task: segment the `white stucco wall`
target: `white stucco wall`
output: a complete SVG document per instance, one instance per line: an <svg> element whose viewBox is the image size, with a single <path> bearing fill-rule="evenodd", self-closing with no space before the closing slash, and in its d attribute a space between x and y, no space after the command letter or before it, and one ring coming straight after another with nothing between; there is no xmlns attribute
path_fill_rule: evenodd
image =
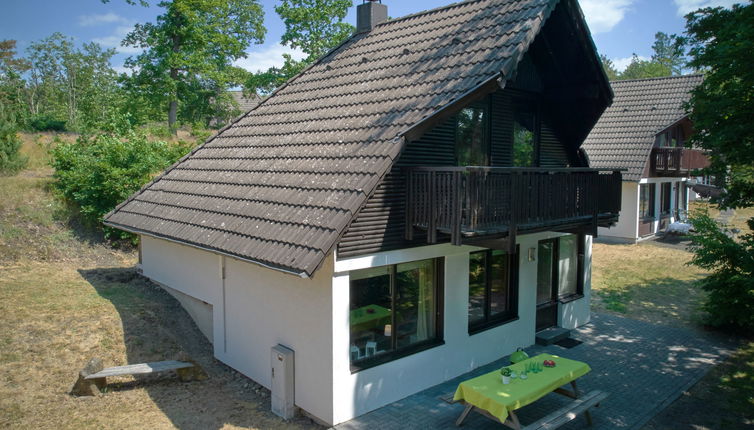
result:
<svg viewBox="0 0 754 430"><path fill-rule="evenodd" d="M472 335L468 334L468 253L480 248L439 245L384 253L336 261L333 288L333 385L336 389L333 397L335 423L342 422L452 378L507 355L519 347L527 347L535 342L535 327L537 260L528 261L528 248L537 249L539 240L561 235L553 233L520 236L517 241L520 248L518 320ZM444 301L444 345L352 374L349 361L349 272L348 271L445 256ZM571 327L589 322L590 276L585 281L585 297L563 306L560 319ZM587 243L586 267L590 267L591 244L591 239Z"/></svg>
<svg viewBox="0 0 754 430"><path fill-rule="evenodd" d="M621 209L619 213L619 220L616 225L609 228L600 227L598 230L598 236L605 239L620 242L635 242L638 237L638 224L639 184L635 182L624 181L622 185L622 196Z"/></svg>
<svg viewBox="0 0 754 430"><path fill-rule="evenodd" d="M295 405L325 422L332 422L332 295L333 258L329 257L313 278L305 279L206 251L142 235L143 275L182 293L212 305L212 319L214 354L220 360L266 387L270 387L271 374L270 351L273 346L281 344L295 351ZM225 264L225 279L222 278L222 265Z"/></svg>

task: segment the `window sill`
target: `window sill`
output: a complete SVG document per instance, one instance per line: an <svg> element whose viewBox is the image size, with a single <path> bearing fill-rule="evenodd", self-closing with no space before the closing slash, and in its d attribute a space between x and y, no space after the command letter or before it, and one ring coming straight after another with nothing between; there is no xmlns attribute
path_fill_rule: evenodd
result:
<svg viewBox="0 0 754 430"><path fill-rule="evenodd" d="M440 346L445 344L444 340L433 340L426 343L419 344L405 348L401 350L379 356L372 359L361 361L357 363L352 363L350 367L351 375L367 369L375 367L427 350Z"/></svg>
<svg viewBox="0 0 754 430"><path fill-rule="evenodd" d="M572 294L572 295L561 297L558 299L561 304L563 304L575 301L580 299L584 297L584 295L582 294Z"/></svg>
<svg viewBox="0 0 754 430"><path fill-rule="evenodd" d="M470 327L468 331L470 337L471 336L506 324L519 320L519 316L515 316L504 319L492 321Z"/></svg>

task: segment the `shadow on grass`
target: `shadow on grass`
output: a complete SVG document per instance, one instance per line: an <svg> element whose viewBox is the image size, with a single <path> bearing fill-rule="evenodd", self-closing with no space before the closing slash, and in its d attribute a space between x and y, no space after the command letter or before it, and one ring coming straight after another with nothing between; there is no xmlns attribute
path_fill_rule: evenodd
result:
<svg viewBox="0 0 754 430"><path fill-rule="evenodd" d="M177 428L217 429L230 425L246 428L279 428L285 424L270 413L269 396L261 387L242 375L214 359L212 346L178 302L161 288L139 274L132 268L100 268L89 270L79 270L80 275L94 287L99 295L111 302L119 314L122 322L127 359L128 364L174 359L185 353L209 374L208 380L183 383L178 380L176 375L164 374L139 376L130 382L108 384L108 395L118 395L117 391L143 389ZM298 427L311 425L308 419L301 418ZM110 367L116 363L104 363Z"/></svg>

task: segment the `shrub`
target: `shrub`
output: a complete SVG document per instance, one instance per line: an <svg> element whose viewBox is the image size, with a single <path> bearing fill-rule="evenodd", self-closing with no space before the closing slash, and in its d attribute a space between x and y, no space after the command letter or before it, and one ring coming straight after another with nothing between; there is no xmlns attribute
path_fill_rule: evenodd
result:
<svg viewBox="0 0 754 430"><path fill-rule="evenodd" d="M18 135L18 129L14 121L6 116L0 107L0 174L13 174L24 168L27 164L28 158L19 153L22 143Z"/></svg>
<svg viewBox="0 0 754 430"><path fill-rule="evenodd" d="M57 120L49 116L44 114L32 116L29 121L29 126L32 130L39 131L66 131L66 121L61 120Z"/></svg>
<svg viewBox="0 0 754 430"><path fill-rule="evenodd" d="M77 207L85 223L98 227L103 216L149 181L158 173L173 163L190 150L190 146L184 143L172 144L149 141L144 134L131 131L122 135L109 134L96 136L90 139L81 139L74 143L63 143L52 149L52 164L55 169L54 178L54 186L65 199ZM127 238L129 234L117 233L120 238ZM106 236L111 237L114 231L106 230Z"/></svg>
<svg viewBox="0 0 754 430"><path fill-rule="evenodd" d="M690 219L695 231L691 236L692 243L691 248L694 255L690 263L711 271L711 275L699 281L700 285L708 294L704 307L708 314L707 321L711 326L737 328L747 330L754 330L754 233L744 234L737 241L727 229L721 227L705 213L697 213Z"/></svg>

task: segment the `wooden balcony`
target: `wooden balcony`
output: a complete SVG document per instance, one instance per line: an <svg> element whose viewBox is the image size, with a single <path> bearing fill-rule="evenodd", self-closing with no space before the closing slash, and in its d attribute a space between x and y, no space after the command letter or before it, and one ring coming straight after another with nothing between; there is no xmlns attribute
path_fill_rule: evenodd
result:
<svg viewBox="0 0 754 430"><path fill-rule="evenodd" d="M709 160L706 154L702 151L693 149L681 148L654 147L652 150L650 158L650 176L685 176L694 170L701 169L709 166Z"/></svg>
<svg viewBox="0 0 754 430"><path fill-rule="evenodd" d="M569 169L544 169L477 167L413 167L406 170L407 179L406 238L413 241L414 229L427 230L427 243L438 243L438 234L450 235L451 244L459 245L484 236L509 237L509 243L515 244L515 234L525 231L564 230L587 226L595 232L598 225L608 226L617 221L621 203L622 180L620 171L579 168Z"/></svg>

